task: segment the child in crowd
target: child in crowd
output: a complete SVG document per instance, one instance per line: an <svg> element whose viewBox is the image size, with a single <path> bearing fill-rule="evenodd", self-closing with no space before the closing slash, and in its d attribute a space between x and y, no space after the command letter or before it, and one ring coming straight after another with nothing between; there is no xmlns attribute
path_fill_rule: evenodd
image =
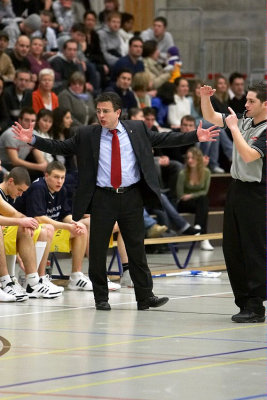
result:
<svg viewBox="0 0 267 400"><path fill-rule="evenodd" d="M176 80L175 79L181 76L181 70L182 62L180 56L180 52L177 46L172 46L168 49L167 58L167 64L165 68L163 69L166 71L172 71L171 77L168 81L172 83Z"/></svg>
<svg viewBox="0 0 267 400"><path fill-rule="evenodd" d="M52 138L51 131L51 130L53 123L53 112L49 110L45 109L41 109L38 113L37 117L36 128L36 133L40 136L44 138L48 138L48 139ZM47 153L42 152L44 157L48 163L53 161L54 159L52 155L48 153Z"/></svg>

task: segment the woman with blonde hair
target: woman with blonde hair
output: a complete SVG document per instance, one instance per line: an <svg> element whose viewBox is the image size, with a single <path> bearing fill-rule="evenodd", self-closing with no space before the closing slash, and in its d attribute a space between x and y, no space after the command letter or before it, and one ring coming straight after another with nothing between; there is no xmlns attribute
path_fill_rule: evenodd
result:
<svg viewBox="0 0 267 400"><path fill-rule="evenodd" d="M203 154L199 148L195 147L191 147L186 151L185 168L179 172L177 184L177 193L178 203L177 208L179 212L189 212L195 214L195 228L201 229L201 233L207 233L208 207L208 193L210 185L210 173L209 169L205 167L203 156ZM200 248L203 250L213 250L213 248L207 239L201 242Z"/></svg>
<svg viewBox="0 0 267 400"><path fill-rule="evenodd" d="M39 82L38 89L32 93L32 106L36 114L42 109L44 108L52 111L59 106L58 100L58 96L52 91L53 85L54 87L55 74L53 70L49 68L43 68L39 73Z"/></svg>
<svg viewBox="0 0 267 400"><path fill-rule="evenodd" d="M214 87L216 90L211 99L214 110L221 113L229 113L228 108L229 104L229 100L228 87L229 87L227 79L222 75L217 75L215 78Z"/></svg>
<svg viewBox="0 0 267 400"><path fill-rule="evenodd" d="M148 92L150 87L150 78L148 73L146 72L139 72L134 75L132 83L132 88L135 98L137 102L137 107L140 108L151 107L151 98Z"/></svg>

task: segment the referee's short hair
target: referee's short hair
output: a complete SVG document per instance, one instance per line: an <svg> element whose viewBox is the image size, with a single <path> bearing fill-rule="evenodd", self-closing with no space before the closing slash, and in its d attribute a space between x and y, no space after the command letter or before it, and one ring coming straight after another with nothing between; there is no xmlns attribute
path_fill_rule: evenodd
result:
<svg viewBox="0 0 267 400"><path fill-rule="evenodd" d="M256 96L262 103L266 101L266 93L267 87L266 82L262 81L261 81L253 84L248 87L248 91L252 91L256 93Z"/></svg>

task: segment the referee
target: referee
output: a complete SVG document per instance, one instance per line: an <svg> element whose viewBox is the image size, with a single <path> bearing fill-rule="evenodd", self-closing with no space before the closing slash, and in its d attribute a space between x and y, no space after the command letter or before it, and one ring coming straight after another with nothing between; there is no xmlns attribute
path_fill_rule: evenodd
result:
<svg viewBox="0 0 267 400"><path fill-rule="evenodd" d="M230 115L226 115L215 112L211 104L210 98L216 91L209 86L202 86L201 91L201 105L204 118L214 124L223 127L228 127L231 131L234 145L231 170L232 182L227 196L224 215L223 242L223 249L226 265L236 304L240 308L240 312L232 317L232 321L239 323L260 322L265 322L265 308L263 303L266 299L266 234L265 230L266 184L266 130L267 126L266 117L266 85L263 81L248 88L244 114L238 117L229 106Z"/></svg>

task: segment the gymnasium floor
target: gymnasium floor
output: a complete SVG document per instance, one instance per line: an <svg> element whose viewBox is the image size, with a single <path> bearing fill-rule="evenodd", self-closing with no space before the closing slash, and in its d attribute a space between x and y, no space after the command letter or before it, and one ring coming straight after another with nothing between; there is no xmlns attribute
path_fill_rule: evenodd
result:
<svg viewBox="0 0 267 400"><path fill-rule="evenodd" d="M147 311L137 311L133 290L125 288L110 294L111 312L95 311L92 293L72 292L66 290L61 298L50 300L30 300L24 303L0 303L0 399L48 399L143 400L229 400L262 399L267 397L266 382L266 324L233 324L230 319L236 311L226 271L218 278L188 277L175 276L154 279L154 291L156 295L169 296L170 300L164 307ZM223 265L221 249L217 247L214 252L203 252L195 250L189 268L195 269L202 265ZM148 255L152 273L175 270L172 257L168 254ZM60 265L69 264L69 260L62 260ZM84 271L88 267L85 260Z"/></svg>

